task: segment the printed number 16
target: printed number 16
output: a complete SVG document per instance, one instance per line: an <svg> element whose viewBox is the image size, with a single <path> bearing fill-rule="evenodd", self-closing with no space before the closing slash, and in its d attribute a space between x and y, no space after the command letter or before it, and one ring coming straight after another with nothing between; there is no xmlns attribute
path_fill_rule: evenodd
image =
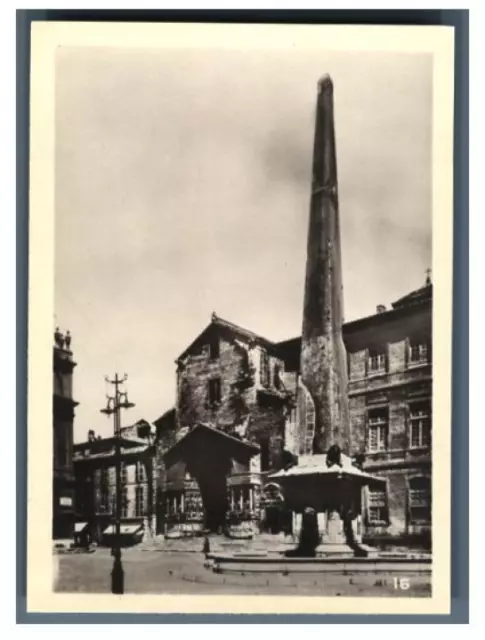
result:
<svg viewBox="0 0 485 640"><path fill-rule="evenodd" d="M401 578L394 577L393 579L394 587L397 591L397 589L404 590L408 590L410 587L410 579L405 577Z"/></svg>

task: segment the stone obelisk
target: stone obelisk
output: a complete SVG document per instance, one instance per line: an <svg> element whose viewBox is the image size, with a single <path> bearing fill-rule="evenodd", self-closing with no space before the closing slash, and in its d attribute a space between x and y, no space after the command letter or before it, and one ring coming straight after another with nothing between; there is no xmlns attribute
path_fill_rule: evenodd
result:
<svg viewBox="0 0 485 640"><path fill-rule="evenodd" d="M330 76L325 76L318 82L318 90L313 160L313 174L308 237L301 354L301 380L311 396L315 406L315 434L313 444L313 453L326 453L332 445L338 445L344 453L348 453L350 434L349 413L347 393L347 358L342 336L343 310L343 296L336 151L334 123L333 84Z"/></svg>

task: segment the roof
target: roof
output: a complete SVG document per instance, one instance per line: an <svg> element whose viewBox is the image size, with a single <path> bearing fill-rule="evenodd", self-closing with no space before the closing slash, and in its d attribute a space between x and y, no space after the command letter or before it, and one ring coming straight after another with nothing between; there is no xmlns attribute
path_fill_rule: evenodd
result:
<svg viewBox="0 0 485 640"><path fill-rule="evenodd" d="M288 479L293 480L299 477L317 476L324 480L339 477L352 477L358 484L365 485L386 482L383 478L366 473L354 465L349 457L341 453L341 458L342 466L335 464L327 466L327 455L321 455L301 456L298 461L297 465L293 466L286 470L281 470L275 473L270 474L269 478L284 483Z"/></svg>
<svg viewBox="0 0 485 640"><path fill-rule="evenodd" d="M413 305L418 304L422 302L426 302L432 299L432 284L428 281L424 286L420 288L415 290L399 299L392 304L393 309L396 309Z"/></svg>
<svg viewBox="0 0 485 640"><path fill-rule="evenodd" d="M157 429L157 432L160 427L170 424L170 425L175 424L176 412L175 406L166 411L160 416L153 421L153 423Z"/></svg>
<svg viewBox="0 0 485 640"><path fill-rule="evenodd" d="M171 448L163 455L168 466L191 457L197 457L202 449L216 457L221 455L221 453L243 463L247 461L260 450L258 446L235 436L227 434L220 430L204 424L198 424L192 429Z"/></svg>
<svg viewBox="0 0 485 640"><path fill-rule="evenodd" d="M232 334L237 336L244 340L261 344L270 349L275 348L275 343L253 332L220 317L213 313L212 315L210 324L206 326L203 330L182 353L176 360L179 360L185 357L202 339L209 332L216 328L222 329L228 331Z"/></svg>
<svg viewBox="0 0 485 640"><path fill-rule="evenodd" d="M271 341L264 337L220 317L213 313L210 324L199 334L177 359L177 361L182 359L211 331L215 328L226 330L244 340L261 344L273 352L284 361L288 370L293 371L299 370L300 362L301 336L277 342ZM360 318L344 324L342 328L344 336L366 325L379 324L395 316L404 310L412 309L416 306L429 303L432 299L432 283L427 279L425 285L409 293L392 303L392 309ZM155 425L168 413L173 410L168 411L155 421Z"/></svg>
<svg viewBox="0 0 485 640"><path fill-rule="evenodd" d="M396 317L404 311L412 311L416 306L429 304L432 299L432 284L428 281L424 286L411 292L392 303L392 308L385 311L357 319L353 321L345 323L342 328L343 332L344 342L347 335L351 334L353 331L369 325L385 322L392 318ZM301 337L297 336L274 344L280 358L284 360L287 370L292 371L297 371L300 367Z"/></svg>
<svg viewBox="0 0 485 640"><path fill-rule="evenodd" d="M413 291L392 303L392 308L385 311L354 320L343 325L343 333L344 339L354 331L362 328L365 326L379 325L386 322L391 319L397 318L404 314L412 313L418 307L422 308L431 304L432 298L432 284L426 284L425 286Z"/></svg>
<svg viewBox="0 0 485 640"><path fill-rule="evenodd" d="M73 462L103 459L108 459L115 456L115 452L114 447L108 450L93 452L87 448L79 449L73 453ZM132 447L128 447L121 445L121 455L123 456L140 454L149 450L153 445L147 444Z"/></svg>
<svg viewBox="0 0 485 640"><path fill-rule="evenodd" d="M116 436L110 436L106 438L97 438L91 441L84 441L79 443L75 443L73 446L74 451L88 448L101 450L106 449L115 444L116 440ZM148 444L146 439L135 437L130 437L128 438L121 435L120 439L123 446L128 447L133 447L141 444L146 445Z"/></svg>

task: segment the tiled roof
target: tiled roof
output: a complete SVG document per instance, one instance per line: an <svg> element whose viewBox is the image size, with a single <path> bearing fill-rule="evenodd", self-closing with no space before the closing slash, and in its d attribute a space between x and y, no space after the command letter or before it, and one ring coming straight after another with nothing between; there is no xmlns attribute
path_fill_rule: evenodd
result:
<svg viewBox="0 0 485 640"><path fill-rule="evenodd" d="M214 314L212 318L212 323L222 327L227 328L234 332L243 336L250 340L257 342L261 342L270 346L274 346L274 343L262 336L244 328L229 321L219 317Z"/></svg>
<svg viewBox="0 0 485 640"><path fill-rule="evenodd" d="M177 360L184 358L206 333L214 327L219 327L227 330L245 340L262 344L269 348L274 348L275 343L253 332L220 317L213 312L210 325L209 323L204 329L182 353Z"/></svg>

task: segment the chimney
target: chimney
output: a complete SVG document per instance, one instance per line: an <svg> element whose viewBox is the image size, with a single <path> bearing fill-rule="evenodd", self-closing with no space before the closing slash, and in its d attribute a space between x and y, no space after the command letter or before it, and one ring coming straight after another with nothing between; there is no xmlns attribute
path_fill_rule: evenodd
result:
<svg viewBox="0 0 485 640"><path fill-rule="evenodd" d="M333 101L333 83L328 75L319 81L318 90L313 157L313 178L308 232L301 357L301 380L315 406L315 433L312 450L303 453L326 453L333 444L347 452L349 446L350 426L347 390L347 358L342 336L343 312L343 295L337 172ZM306 423L299 426L301 444L305 441Z"/></svg>
<svg viewBox="0 0 485 640"><path fill-rule="evenodd" d="M88 433L88 442L93 442L95 439L95 431L93 430L89 430Z"/></svg>
<svg viewBox="0 0 485 640"><path fill-rule="evenodd" d="M383 313L387 310L386 309L385 305L379 304L376 308L376 313L379 314Z"/></svg>

